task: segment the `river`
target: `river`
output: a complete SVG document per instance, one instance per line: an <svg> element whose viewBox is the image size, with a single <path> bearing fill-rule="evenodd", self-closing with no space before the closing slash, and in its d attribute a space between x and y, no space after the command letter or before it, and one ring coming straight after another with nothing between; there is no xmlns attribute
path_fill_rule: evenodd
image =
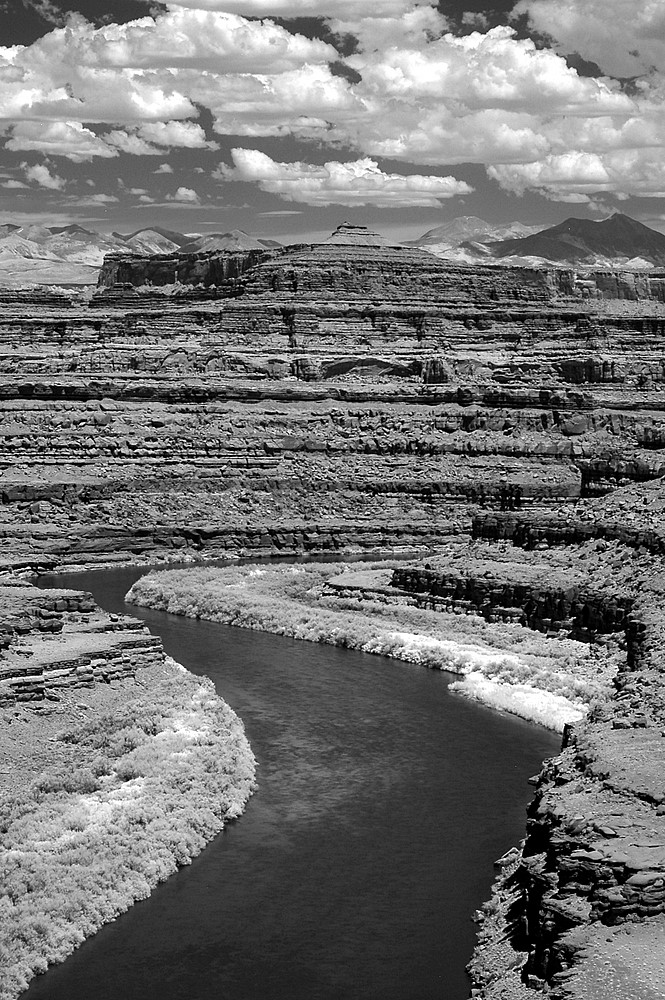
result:
<svg viewBox="0 0 665 1000"><path fill-rule="evenodd" d="M242 818L231 824L197 859L88 941L71 957L34 981L22 1000L404 1000L466 1000L470 988L465 971L475 940L471 915L489 894L494 860L524 836L526 805L533 792L526 779L559 747L559 736L448 694L451 675L374 656L125 606L122 597L144 569L123 569L54 577L50 584L91 591L102 608L138 615L162 638L167 652L195 673L211 676L217 689L242 718L259 764L259 787Z"/></svg>

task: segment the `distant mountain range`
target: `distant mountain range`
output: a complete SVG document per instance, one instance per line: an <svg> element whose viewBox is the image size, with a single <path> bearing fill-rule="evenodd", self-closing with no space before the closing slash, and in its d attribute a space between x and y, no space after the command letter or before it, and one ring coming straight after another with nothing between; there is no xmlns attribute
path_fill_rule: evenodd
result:
<svg viewBox="0 0 665 1000"><path fill-rule="evenodd" d="M11 224L0 225L0 284L15 286L30 284L88 284L96 282L99 268L106 254L115 251L129 251L145 255L168 253L179 251L194 252L218 249L241 250L275 247L282 245L272 240L255 238L240 230L203 235L197 234L184 234L158 227L145 228L126 235L118 233L104 234L74 224L64 227L47 227L36 225L21 227Z"/></svg>
<svg viewBox="0 0 665 1000"><path fill-rule="evenodd" d="M515 222L499 225L489 223L475 216L461 216L428 231L417 240L406 241L407 245L417 246L425 248L435 247L440 248L454 248L465 242L476 240L484 242L491 240L495 241L523 237L538 232L545 227L539 226L527 226L519 222Z"/></svg>
<svg viewBox="0 0 665 1000"><path fill-rule="evenodd" d="M497 225L472 216L459 217L429 230L416 240L408 241L407 245L423 249L443 259L461 263L490 263L532 266L619 267L642 269L665 266L665 235L618 213L603 221L570 218L551 228L527 226L519 222ZM109 252L126 251L146 255L183 251L244 250L279 247L278 241L254 237L241 230L207 234L185 234L155 226L128 233L101 234L74 224L64 227L20 226L9 223L0 226L0 285L17 287L33 284L94 284L104 256ZM378 243L389 242L374 234Z"/></svg>
<svg viewBox="0 0 665 1000"><path fill-rule="evenodd" d="M625 215L618 213L603 221L570 218L552 228L528 227L515 223L498 227L473 217L462 217L428 232L412 243L445 259L471 263L480 261L537 266L556 264L565 266L616 267L639 269L665 266L665 235Z"/></svg>

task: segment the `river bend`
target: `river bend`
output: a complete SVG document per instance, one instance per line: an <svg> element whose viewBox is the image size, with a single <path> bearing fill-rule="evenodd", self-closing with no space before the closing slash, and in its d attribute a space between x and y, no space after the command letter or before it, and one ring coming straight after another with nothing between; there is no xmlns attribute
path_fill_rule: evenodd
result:
<svg viewBox="0 0 665 1000"><path fill-rule="evenodd" d="M557 735L448 694L451 675L366 654L124 606L123 596L144 568L57 576L57 585L91 591L105 610L131 612L162 637L166 651L194 673L211 676L218 691L241 716L259 764L259 788L241 819L227 828L196 860L87 942L73 956L34 981L23 1000L285 1000L466 1000L470 987L464 970L474 944L473 912L489 894L493 861L524 835L524 811L532 790L526 780L560 746Z"/></svg>

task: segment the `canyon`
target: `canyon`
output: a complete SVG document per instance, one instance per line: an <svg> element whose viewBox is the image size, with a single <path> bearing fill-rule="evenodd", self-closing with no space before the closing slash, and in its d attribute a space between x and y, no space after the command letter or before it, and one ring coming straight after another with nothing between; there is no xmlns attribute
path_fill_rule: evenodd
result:
<svg viewBox="0 0 665 1000"><path fill-rule="evenodd" d="M610 691L590 707L589 718L566 732L562 754L546 765L538 780L524 847L503 860L492 899L480 915L479 945L471 969L474 995L496 1000L546 990L555 998L658 996L665 931L665 787L662 776L665 695L661 663L665 618L660 570L665 544L665 348L665 272L453 265L414 247L396 246L363 228L344 223L325 243L237 250L178 251L149 257L124 251L107 255L93 297L70 289L2 291L0 323L0 527L4 606L0 637L0 705L46 702L70 685L97 684L159 653L132 619L109 621L82 595L33 590L20 577L64 567L200 560L219 556L367 552L412 553L391 584L418 600L540 630L554 641L564 632L590 643L617 642L623 659ZM451 545L465 557L444 566Z"/></svg>

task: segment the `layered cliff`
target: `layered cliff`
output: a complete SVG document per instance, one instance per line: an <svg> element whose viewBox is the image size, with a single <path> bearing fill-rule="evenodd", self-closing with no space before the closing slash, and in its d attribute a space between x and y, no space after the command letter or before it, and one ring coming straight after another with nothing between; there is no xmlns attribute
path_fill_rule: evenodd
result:
<svg viewBox="0 0 665 1000"><path fill-rule="evenodd" d="M659 274L455 266L344 225L328 243L261 250L108 258L94 300L68 294L4 294L0 330L0 531L3 566L22 570L131 561L187 560L231 553L280 553L418 548L434 551L455 538L460 558L405 566L393 583L417 605L533 628L556 644L566 634L586 643L625 651L614 694L593 704L591 722L568 736L566 751L542 775L523 855L512 855L485 916L473 979L491 999L546 987L562 997L584 996L587 971L626 953L623 925L638 918L640 948L658 938L663 900L657 734L665 723L660 670L663 612L659 568L665 544L661 479L665 441L665 278ZM32 697L45 703L70 686L96 684L108 670L130 675L138 658L156 655L149 639L121 620L101 626L83 598L63 594L40 597L13 582L4 591L0 696L8 706Z"/></svg>
<svg viewBox="0 0 665 1000"><path fill-rule="evenodd" d="M468 531L473 510L552 506L660 475L665 438L662 335L665 324L658 278L621 274L580 278L570 271L451 266L418 249L399 247L347 224L324 244L149 258L108 258L99 292L91 302L70 296L8 297L0 321L0 408L3 434L1 531L9 565L38 566L242 551L289 551L434 543L452 532Z"/></svg>
<svg viewBox="0 0 665 1000"><path fill-rule="evenodd" d="M474 536L499 547L512 540L517 563L541 566L535 588L529 587L528 573L512 574L512 601L524 617L540 610L551 616L551 594L565 567L578 587L564 594L585 621L589 641L599 643L615 642L622 651L611 689L593 702L587 719L566 732L562 754L544 765L528 815L524 848L503 860L492 900L479 912L480 941L470 968L476 996L487 998L525 997L544 991L557 1000L586 1000L610 996L651 999L665 990L665 785L663 781L665 706L665 675L661 658L665 642L665 594L662 577L664 488L661 481L641 487L627 487L604 499L580 503L575 510L532 518L513 514L481 516L474 525ZM567 627L573 635L578 624L564 603L556 608L562 619L533 621L533 626ZM580 602L580 585L582 581L598 595L589 612ZM432 585L431 573L423 581L415 567L410 573L414 586Z"/></svg>

